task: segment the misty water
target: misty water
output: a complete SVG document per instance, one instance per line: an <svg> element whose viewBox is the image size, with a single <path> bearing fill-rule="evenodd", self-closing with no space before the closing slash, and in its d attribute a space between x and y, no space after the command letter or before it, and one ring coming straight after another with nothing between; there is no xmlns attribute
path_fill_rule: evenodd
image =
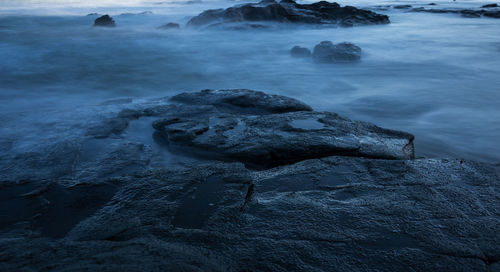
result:
<svg viewBox="0 0 500 272"><path fill-rule="evenodd" d="M245 88L289 96L306 102L316 110L336 112L352 119L368 121L383 127L409 132L415 135L417 157L456 157L496 163L500 163L500 86L500 20L488 18L463 18L455 14L414 13L392 9L375 11L390 16L391 24L347 28L281 25L267 30L197 30L183 27L189 18L209 8L227 7L236 4L228 1L156 2L122 1L118 5L111 1L99 1L99 7L88 1L24 1L0 0L0 136L1 152L19 153L34 150L59 139L83 135L89 125L123 107L130 107L157 97L170 96L181 92L214 89ZM308 59L292 58L288 50L295 45L311 48L322 40L353 42L363 49L362 61L351 64L317 64ZM117 28L91 28L96 16L86 16L94 12L111 15L117 23ZM351 1L339 3L369 8L385 4L415 4L415 2L389 1ZM480 7L485 1L442 2L439 7ZM157 27L170 22L181 23L181 30L162 30ZM133 98L122 105L102 102L118 98ZM145 10L153 13L138 14Z"/></svg>

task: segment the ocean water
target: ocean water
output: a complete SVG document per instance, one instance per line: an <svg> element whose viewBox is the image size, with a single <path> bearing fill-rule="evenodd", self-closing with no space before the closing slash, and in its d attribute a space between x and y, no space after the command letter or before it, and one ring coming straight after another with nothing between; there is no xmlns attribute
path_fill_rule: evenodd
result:
<svg viewBox="0 0 500 272"><path fill-rule="evenodd" d="M26 152L55 140L82 134L88 124L114 110L100 104L110 99L129 98L135 103L158 97L170 96L181 92L208 89L246 88L294 97L308 103L316 110L333 111L352 119L368 121L383 127L406 131L415 134L417 157L454 157L500 163L500 19L482 18L465 18L452 14L409 13L404 10L391 9L376 11L390 16L391 24L347 28L303 26L278 26L270 30L255 30L235 31L189 29L184 27L189 18L207 9L230 6L240 2L230 1L78 1L36 1L0 0L0 136L1 152ZM307 59L291 58L289 51L295 44L311 48L322 40L353 42L363 49L362 61L354 64L319 64ZM428 2L362 0L339 2L371 9L378 5L409 4L420 6ZM111 15L117 23L117 28L91 28L96 16L86 16L94 12ZM478 7L486 3L479 1L434 1L438 7ZM181 23L181 30L161 30L156 27L169 22ZM138 14L146 10L153 13Z"/></svg>

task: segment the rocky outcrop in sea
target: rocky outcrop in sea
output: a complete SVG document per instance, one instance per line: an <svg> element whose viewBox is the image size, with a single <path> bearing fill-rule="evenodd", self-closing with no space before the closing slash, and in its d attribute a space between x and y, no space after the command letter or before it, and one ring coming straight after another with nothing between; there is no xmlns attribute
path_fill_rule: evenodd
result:
<svg viewBox="0 0 500 272"><path fill-rule="evenodd" d="M189 20L187 26L198 27L230 27L230 28L250 22L254 25L261 25L267 22L306 24L332 25L347 26L374 24L387 24L390 22L388 16L350 6L341 7L338 3L332 2L322 1L310 4L299 4L292 0L282 0L279 3L273 0L264 0L258 3L251 3L238 5L225 9L219 9L207 10Z"/></svg>

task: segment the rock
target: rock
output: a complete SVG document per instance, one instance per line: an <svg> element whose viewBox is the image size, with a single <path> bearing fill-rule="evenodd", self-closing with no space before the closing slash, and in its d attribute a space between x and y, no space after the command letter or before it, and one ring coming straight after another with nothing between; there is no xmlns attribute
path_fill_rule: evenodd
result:
<svg viewBox="0 0 500 272"><path fill-rule="evenodd" d="M500 263L500 166L455 159L412 159L413 138L410 134L380 128L368 123L350 120L333 113L316 112L302 102L286 97L247 90L206 91L180 94L168 101L160 99L120 111L115 118L126 118L131 123L143 120L151 129L138 128L146 136L133 142L126 140L130 128L104 138L85 137L82 141L69 139L31 153L15 162L0 156L0 271L78 271L82 270L103 271L409 271L497 271ZM152 157L145 143L156 133L167 133L170 146L180 144L184 152L190 144L201 153L209 151L204 160L192 160L181 170L166 163L153 169L147 160ZM259 167L258 171L243 166L250 161ZM160 132L153 133L150 123L154 124ZM238 162L228 162L224 156L230 156ZM114 117L107 116L101 122L105 124ZM7 157L14 151L8 148Z"/></svg>
<svg viewBox="0 0 500 272"><path fill-rule="evenodd" d="M288 113L255 116L227 115L193 116L189 118L170 118L156 121L153 125L169 143L192 148L197 155L204 153L212 157L239 161L252 168L263 169L297 162L303 160L337 155L366 157L382 159L410 159L414 157L413 144L413 136L409 134L380 128L371 124L353 121L331 113L321 112L292 112Z"/></svg>
<svg viewBox="0 0 500 272"><path fill-rule="evenodd" d="M97 13L90 13L85 16L101 16L101 14Z"/></svg>
<svg viewBox="0 0 500 272"><path fill-rule="evenodd" d="M194 17L188 22L188 26L206 26L217 27L223 25L246 22L268 22L291 23L320 24L330 24L346 26L369 24L386 24L390 22L388 16L375 13L371 11L356 8L349 6L341 7L339 4L322 1L311 4L298 4L292 0L282 1L279 3L273 0L266 0L258 3L252 3L234 6L226 9L217 9L205 11Z"/></svg>
<svg viewBox="0 0 500 272"><path fill-rule="evenodd" d="M116 25L114 20L108 15L103 15L95 20L94 25L94 26L107 27L115 27Z"/></svg>
<svg viewBox="0 0 500 272"><path fill-rule="evenodd" d="M302 47L298 46L294 46L291 50L291 52L290 52L293 57L310 57L311 55L311 51L307 48Z"/></svg>
<svg viewBox="0 0 500 272"><path fill-rule="evenodd" d="M498 18L496 19L500 18L500 11L490 11L488 12L484 12L483 15L487 17L494 18Z"/></svg>
<svg viewBox="0 0 500 272"><path fill-rule="evenodd" d="M454 9L428 9L422 7L418 8L414 8L409 11L416 12L441 13L446 14L444 13L459 14L463 17L468 18L478 18L482 16L493 18L500 18L500 11L496 11L476 10L466 9L462 10Z"/></svg>
<svg viewBox="0 0 500 272"><path fill-rule="evenodd" d="M392 8L397 9L408 9L413 7L410 5L396 5Z"/></svg>
<svg viewBox="0 0 500 272"><path fill-rule="evenodd" d="M476 11L468 10L462 10L461 12L461 16L467 18L477 18L481 17L481 13Z"/></svg>
<svg viewBox="0 0 500 272"><path fill-rule="evenodd" d="M180 25L179 24L170 22L171 23L168 23L159 27L161 29L179 29L180 27Z"/></svg>
<svg viewBox="0 0 500 272"><path fill-rule="evenodd" d="M482 8L494 8L498 7L498 4L494 3L492 4L487 4L482 6Z"/></svg>
<svg viewBox="0 0 500 272"><path fill-rule="evenodd" d="M430 3L427 5L435 6L437 4L435 3Z"/></svg>
<svg viewBox="0 0 500 272"><path fill-rule="evenodd" d="M32 230L38 232L41 237L63 238L78 222L92 215L96 210L109 201L116 191L116 187L108 183L80 184L72 186L64 185L54 182L31 182L20 183L10 182L2 183L0 195L0 213L2 217L0 221L0 229L12 228L14 224L24 221L30 221L32 225Z"/></svg>
<svg viewBox="0 0 500 272"><path fill-rule="evenodd" d="M229 111L241 114L258 114L281 113L300 111L312 111L311 107L295 99L283 96L266 94L262 92L258 92L244 89L236 89L234 90L204 90L200 92L190 93L182 93L171 98L171 101L175 102L179 102L191 105L205 105L214 106L221 110L229 110Z"/></svg>
<svg viewBox="0 0 500 272"><path fill-rule="evenodd" d="M57 206L60 212L53 212L56 202L40 213L38 221L52 214L58 215L50 226L65 226L63 239L57 239L36 227L37 220L19 215L10 219L21 220L0 232L0 267L6 271L17 271L27 267L36 270L74 271L83 268L95 271L109 270L142 271L166 270L171 271L376 271L407 271L409 266L416 271L495 271L500 259L500 227L498 194L500 190L498 169L490 165L456 160L433 160L393 161L343 157L330 157L258 172L246 169L239 164L211 163L192 165L190 171L157 170L115 179L113 183L79 186L72 189L61 185L42 193L25 194L30 191L22 185L9 184L0 194L25 195L29 198L13 198L12 207L38 199L63 200L70 206ZM12 200L3 196L0 201Z"/></svg>
<svg viewBox="0 0 500 272"><path fill-rule="evenodd" d="M334 44L330 41L323 41L314 47L313 53L312 55L314 60L320 62L327 63L344 62L348 62L359 61L361 57L361 48L351 43L344 42L338 44Z"/></svg>

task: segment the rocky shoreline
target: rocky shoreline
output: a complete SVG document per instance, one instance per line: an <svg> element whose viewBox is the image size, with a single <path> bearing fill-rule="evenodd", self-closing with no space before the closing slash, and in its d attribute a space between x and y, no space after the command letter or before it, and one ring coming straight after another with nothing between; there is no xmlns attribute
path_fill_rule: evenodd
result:
<svg viewBox="0 0 500 272"><path fill-rule="evenodd" d="M333 113L315 111L309 106L295 99L248 90L205 90L200 92L179 94L169 99L159 99L156 104L138 104L133 107L124 107L118 114L89 127L85 135L56 142L48 149L1 158L1 183L0 270L74 271L83 269L141 271L185 270L190 271L290 271L297 270L320 271L356 271L360 270L387 271L497 271L500 267L500 166L457 159L414 159L413 135L407 133L385 129L366 122L354 121ZM187 163L178 165L161 162L157 148L186 157ZM133 132L142 136L133 140L127 137L131 132L133 122L144 122L149 127Z"/></svg>

